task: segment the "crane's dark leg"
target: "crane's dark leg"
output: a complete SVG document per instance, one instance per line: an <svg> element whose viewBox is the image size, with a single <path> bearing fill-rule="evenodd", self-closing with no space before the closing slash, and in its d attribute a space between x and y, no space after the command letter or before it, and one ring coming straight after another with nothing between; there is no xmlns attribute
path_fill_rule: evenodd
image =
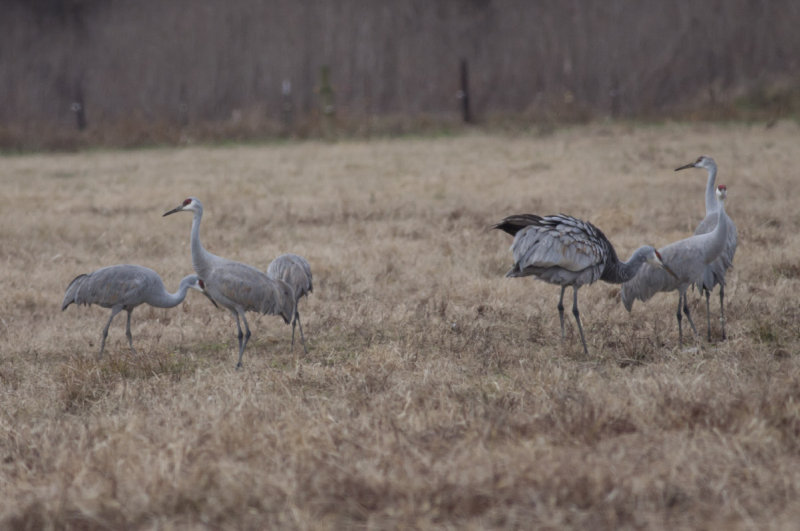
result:
<svg viewBox="0 0 800 531"><path fill-rule="evenodd" d="M292 336L291 347L292 351L294 350L294 346L295 330L297 321L299 316L297 312L296 310L292 322Z"/></svg>
<svg viewBox="0 0 800 531"><path fill-rule="evenodd" d="M302 326L300 319L299 312L298 313L297 310L295 315L299 329L304 352L306 354L308 353L307 348L305 342ZM294 336L294 326L293 328L293 338Z"/></svg>
<svg viewBox="0 0 800 531"><path fill-rule="evenodd" d="M682 322L681 324L682 318L681 310L683 299L683 293L679 290L679 298L677 311L676 315L678 324L679 332L679 347L682 347Z"/></svg>
<svg viewBox="0 0 800 531"><path fill-rule="evenodd" d="M577 323L583 347L585 353L588 357L588 351L581 322L580 320L577 299L578 287L573 286L573 305L572 312L574 316Z"/></svg>
<svg viewBox="0 0 800 531"><path fill-rule="evenodd" d="M122 309L121 307L113 307L111 315L103 330L101 340L101 345L100 350L98 356L98 360L101 359L104 351L104 348L110 325L113 319Z"/></svg>
<svg viewBox="0 0 800 531"><path fill-rule="evenodd" d="M563 300L566 286L561 286L561 292L559 302L557 307L559 312L561 331L561 338L563 343L565 338L564 317L564 311Z"/></svg>
<svg viewBox="0 0 800 531"><path fill-rule="evenodd" d="M703 288L705 295L707 307L707 341L711 342L710 307L710 290Z"/></svg>
<svg viewBox="0 0 800 531"><path fill-rule="evenodd" d="M238 312L231 310L231 314L232 313L236 321L238 333L237 338L238 338L239 354L240 352L239 360L241 360L241 354L243 351L242 345L243 339L243 333L241 327ZM237 364L237 369L240 368L240 364L241 363Z"/></svg>
<svg viewBox="0 0 800 531"><path fill-rule="evenodd" d="M243 353L246 347L246 345L251 335L248 323L244 314L244 312L241 312L240 318L244 323L245 329L245 333L242 342L241 333L241 328L239 328L240 340L241 341L240 348L239 356L237 365L237 369L243 368L242 361ZM237 316L237 324L239 322Z"/></svg>
<svg viewBox="0 0 800 531"><path fill-rule="evenodd" d="M725 325L726 323L724 311L724 283L720 283L720 312L721 312L720 316L721 328L722 328L721 333L722 340L726 340L726 334Z"/></svg>
<svg viewBox="0 0 800 531"><path fill-rule="evenodd" d="M697 331L691 317L688 305L688 297L685 291L683 294L683 311L686 316L689 323L695 335L697 335Z"/></svg>
<svg viewBox="0 0 800 531"><path fill-rule="evenodd" d="M132 341L132 335L130 327L132 310L127 310L126 334L129 342L129 345L134 355L138 354L137 353L133 346Z"/></svg>

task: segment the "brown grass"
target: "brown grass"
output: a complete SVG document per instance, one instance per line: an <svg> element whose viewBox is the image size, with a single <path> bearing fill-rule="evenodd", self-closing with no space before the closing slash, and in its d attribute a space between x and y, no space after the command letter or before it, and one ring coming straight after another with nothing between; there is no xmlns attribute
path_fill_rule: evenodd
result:
<svg viewBox="0 0 800 531"><path fill-rule="evenodd" d="M465 134L456 138L175 149L4 157L2 163L0 365L0 528L451 528L646 528L791 529L800 521L800 335L797 186L798 124L781 122L774 127L736 125L592 126L564 129L546 136ZM703 215L704 171L671 172L700 154L712 154L721 166L719 181L729 185L728 211L739 227L740 245L727 289L728 340L677 349L676 296L663 294L627 314L618 301L619 287L600 283L580 291L590 356L584 356L571 319L566 343L560 343L556 305L558 288L535 280L502 278L510 263L509 238L487 227L511 212L570 213L601 225L624 257L643 242L661 245L688 235ZM243 371L235 371L235 325L228 314L215 309L196 291L172 311L142 307L134 311L133 332L139 355L129 353L122 315L112 326L104 360L94 360L107 310L94 307L58 311L65 287L75 275L106 265L132 261L158 270L171 290L190 269L189 215L160 216L190 194L207 206L202 235L208 250L264 268L272 257L289 250L307 256L315 274L315 292L300 304L311 352L289 351L290 330L276 317L254 317ZM691 304L699 329L705 330L705 305L694 293Z"/></svg>

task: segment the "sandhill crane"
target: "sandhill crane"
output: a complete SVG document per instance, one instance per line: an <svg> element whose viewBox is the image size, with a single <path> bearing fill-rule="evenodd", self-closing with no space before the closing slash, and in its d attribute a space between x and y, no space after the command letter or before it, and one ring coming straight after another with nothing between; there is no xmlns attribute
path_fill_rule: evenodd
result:
<svg viewBox="0 0 800 531"><path fill-rule="evenodd" d="M621 299L626 309L630 311L636 299L646 301L658 292L679 291L677 318L679 330L679 345L682 346L681 308L686 316L693 331L697 333L695 326L691 319L686 298L688 287L693 283L700 282L708 265L715 261L724 250L727 238L728 224L724 209L724 202L727 196L727 187L721 184L716 190L716 200L719 204L717 225L711 232L692 236L667 245L659 250L665 261L670 264L676 276L671 278L659 270L644 266L634 278L624 283L621 292Z"/></svg>
<svg viewBox="0 0 800 531"><path fill-rule="evenodd" d="M708 341L711 341L710 292L719 284L721 336L724 341L726 339L724 305L725 276L727 269L731 267L737 245L737 230L735 225L728 215L724 213L728 226L727 238L723 251L717 259L707 266L702 276L702 280L694 285L705 294L707 309L707 333ZM704 234L712 231L717 224L719 207L715 197L715 182L717 171L717 165L711 157L701 156L693 163L689 163L674 170L678 171L690 168L705 168L709 174L705 194L706 216L697 227L694 234Z"/></svg>
<svg viewBox="0 0 800 531"><path fill-rule="evenodd" d="M203 213L202 203L196 198L191 197L184 200L181 205L163 214L164 216L183 211L193 212L193 221L191 229L191 251L193 268L203 282L205 291L213 301L231 312L236 320L238 331L239 353L236 369L242 368L242 357L251 333L245 315L245 311L254 311L264 314L281 315L286 323L290 322L295 313L293 289L283 281L270 278L266 274L251 266L217 256L205 250L200 241L199 229ZM244 322L245 334L241 331L240 318Z"/></svg>
<svg viewBox="0 0 800 531"><path fill-rule="evenodd" d="M515 236L511 248L515 265L507 272L506 277L520 277L532 275L544 281L561 286L561 292L557 308L560 318L562 342L564 338L564 313L563 298L567 286L573 286L573 314L577 323L584 351L588 356L588 351L579 315L577 292L582 285L601 280L611 283L622 283L632 278L644 262L671 271L653 246L642 246L635 251L627 262L620 262L613 246L600 229L588 222L563 214L544 216L522 214L507 217L493 227Z"/></svg>
<svg viewBox="0 0 800 531"><path fill-rule="evenodd" d="M267 269L267 275L276 279L282 280L292 287L294 294L295 313L292 322L292 340L291 345L294 349L295 324L299 325L302 345L305 353L308 353L305 342L302 326L299 315L298 304L300 298L307 295L313 291L312 276L310 265L306 259L296 254L287 253L279 256L270 263Z"/></svg>
<svg viewBox="0 0 800 531"><path fill-rule="evenodd" d="M203 292L197 275L188 275L181 280L178 291L172 294L167 291L161 278L154 270L138 265L123 264L105 267L90 273L77 276L67 287L61 308L63 312L70 304L85 305L95 304L112 310L111 315L103 330L98 358L102 357L109 327L114 317L122 310L127 310L126 334L131 350L136 353L132 343L132 336L130 328L132 311L135 307L144 303L161 308L171 308L181 303L185 298L189 287Z"/></svg>

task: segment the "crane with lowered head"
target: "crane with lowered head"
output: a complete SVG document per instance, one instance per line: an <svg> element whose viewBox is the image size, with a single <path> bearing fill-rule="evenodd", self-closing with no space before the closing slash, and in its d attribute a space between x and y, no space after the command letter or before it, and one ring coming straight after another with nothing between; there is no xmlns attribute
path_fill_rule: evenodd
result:
<svg viewBox="0 0 800 531"><path fill-rule="evenodd" d="M577 293L581 286L600 280L611 283L622 283L632 278L644 264L650 264L672 274L670 268L653 246L648 245L637 248L627 262L620 261L612 244L601 230L589 222L564 214L541 216L530 214L508 216L493 227L511 234L514 238L511 249L514 260L512 268L506 273L506 277L534 276L546 282L562 286L558 304L562 341L564 337L564 313L563 298L567 286L573 287L573 303L572 312L577 324L585 355L588 351L578 310Z"/></svg>
<svg viewBox="0 0 800 531"><path fill-rule="evenodd" d="M185 299L187 292L190 288L203 292L202 284L197 275L189 275L183 278L176 293L168 293L161 278L154 270L139 265L121 264L102 268L86 274L81 274L71 281L66 290L61 309L66 310L71 304L82 305L96 304L111 309L111 315L103 329L98 359L102 357L110 325L114 317L123 310L127 311L126 334L131 350L136 353L132 343L132 336L130 328L132 310L143 303L160 308L171 308L178 305Z"/></svg>

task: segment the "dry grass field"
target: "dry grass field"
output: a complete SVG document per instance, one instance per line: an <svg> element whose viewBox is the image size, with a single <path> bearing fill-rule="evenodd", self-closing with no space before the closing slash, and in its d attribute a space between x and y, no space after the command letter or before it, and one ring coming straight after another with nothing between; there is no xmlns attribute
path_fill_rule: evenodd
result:
<svg viewBox="0 0 800 531"><path fill-rule="evenodd" d="M161 529L359 528L796 529L800 517L800 216L797 205L800 127L791 121L768 128L755 125L595 125L561 129L547 135L466 133L455 137L301 143L4 156L0 161L0 528ZM561 343L556 305L560 288L532 279L506 279L511 237L488 227L509 213L570 213L601 226L624 259L640 244L663 245L691 234L703 215L704 170L672 171L704 153L720 164L718 182L729 185L727 211L738 225L740 243L726 293L729 340L707 342L702 334L680 350L674 313L678 294L661 294L628 314L619 301L619 286L600 283L581 289L581 307L590 353L585 357L570 313L565 343ZM191 214L161 215L188 196L198 196L206 207L200 236L209 251L265 269L272 258L287 250L306 256L314 271L315 291L300 307L310 353L290 349L291 330L279 317L250 315L253 337L244 355L244 370L236 372L236 328L232 318L192 290L183 304L170 310L139 307L133 314L134 356L126 345L123 313L113 321L103 361L95 360L108 309L60 306L65 288L74 276L110 264L137 263L158 270L170 291L191 269L189 242ZM692 311L699 330L705 332L705 303L692 291ZM711 312L719 315L716 291Z"/></svg>

